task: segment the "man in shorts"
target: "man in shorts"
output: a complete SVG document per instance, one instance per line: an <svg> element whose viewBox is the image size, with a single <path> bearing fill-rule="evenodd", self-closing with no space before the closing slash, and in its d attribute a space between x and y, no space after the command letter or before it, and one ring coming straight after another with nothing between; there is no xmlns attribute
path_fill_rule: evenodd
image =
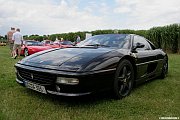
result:
<svg viewBox="0 0 180 120"><path fill-rule="evenodd" d="M13 55L13 49L14 41L12 39L13 33L15 33L15 28L11 27L11 29L7 34L7 38L10 49L11 58Z"/></svg>
<svg viewBox="0 0 180 120"><path fill-rule="evenodd" d="M21 33L20 34L20 30L21 29L17 28L15 33L13 35L12 40L14 41L13 52L13 57L15 60L17 56L16 51L17 49L18 51L18 59L20 57L22 42L23 44L23 37Z"/></svg>

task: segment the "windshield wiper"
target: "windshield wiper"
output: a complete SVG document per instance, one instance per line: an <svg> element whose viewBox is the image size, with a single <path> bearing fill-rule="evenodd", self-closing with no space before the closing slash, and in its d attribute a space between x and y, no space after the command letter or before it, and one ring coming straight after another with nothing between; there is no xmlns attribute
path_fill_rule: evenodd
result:
<svg viewBox="0 0 180 120"><path fill-rule="evenodd" d="M100 47L109 47L111 46L100 44L90 44L85 46L89 46Z"/></svg>

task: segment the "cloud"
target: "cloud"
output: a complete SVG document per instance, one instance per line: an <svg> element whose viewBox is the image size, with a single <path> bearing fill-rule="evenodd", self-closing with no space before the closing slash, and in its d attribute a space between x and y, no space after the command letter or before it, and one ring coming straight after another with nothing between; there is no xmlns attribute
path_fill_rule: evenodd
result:
<svg viewBox="0 0 180 120"><path fill-rule="evenodd" d="M10 0L6 1L4 0L0 2L1 5L0 10L0 27L4 29L3 32L1 28L0 34L3 33L12 26L18 27L22 28L22 32L25 34L48 34L64 32L78 31L89 30L93 30L99 28L103 25L103 21L102 23L103 18L102 17L93 15L85 11L80 11L77 6L73 6L75 1L72 2L63 0L58 1L55 3L51 1L47 0L39 0L37 3L36 0L18 1L14 0Z"/></svg>
<svg viewBox="0 0 180 120"><path fill-rule="evenodd" d="M150 0L135 0L131 1L121 0L116 0L117 6L114 10L114 13L119 14L127 14L127 15L129 18L130 19L126 21L127 26L132 26L129 28L135 28L139 29L144 28L149 28L154 26L165 25L169 24L176 23L180 22L180 1L178 0L154 0L148 1Z"/></svg>
<svg viewBox="0 0 180 120"><path fill-rule="evenodd" d="M129 1L125 0L98 0L100 1L94 0L40 0L26 0L22 1L16 0L0 0L0 34L3 35L12 27L21 28L22 34L41 34L39 35L48 34L63 33L67 32L84 31L88 31L100 29L148 29L154 26L161 26L174 23L180 23L180 0L133 0Z"/></svg>

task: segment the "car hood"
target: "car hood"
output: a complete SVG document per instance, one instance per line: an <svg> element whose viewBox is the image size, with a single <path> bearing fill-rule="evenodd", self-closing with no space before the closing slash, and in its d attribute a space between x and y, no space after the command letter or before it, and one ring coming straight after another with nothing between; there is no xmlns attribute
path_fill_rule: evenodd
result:
<svg viewBox="0 0 180 120"><path fill-rule="evenodd" d="M21 61L21 64L23 64L38 67L42 67L55 68L61 70L73 71L77 71L79 69L84 65L88 65L93 59L106 53L113 51L115 49L105 48L67 48L65 49L56 49L50 50L43 52L38 53L28 57Z"/></svg>
<svg viewBox="0 0 180 120"><path fill-rule="evenodd" d="M50 49L52 47L48 46L26 46L30 49Z"/></svg>

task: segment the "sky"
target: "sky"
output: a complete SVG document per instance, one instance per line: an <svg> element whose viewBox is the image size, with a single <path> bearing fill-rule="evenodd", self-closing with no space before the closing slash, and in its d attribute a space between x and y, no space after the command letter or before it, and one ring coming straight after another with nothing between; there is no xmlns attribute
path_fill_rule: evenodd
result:
<svg viewBox="0 0 180 120"><path fill-rule="evenodd" d="M134 30L147 29L158 26L163 26L175 23L180 23L180 0L0 0L0 35L5 35L10 29L10 27L20 28L23 35L30 35L34 34L45 35L61 33L75 32L80 31L88 31L108 29L132 29Z"/></svg>

